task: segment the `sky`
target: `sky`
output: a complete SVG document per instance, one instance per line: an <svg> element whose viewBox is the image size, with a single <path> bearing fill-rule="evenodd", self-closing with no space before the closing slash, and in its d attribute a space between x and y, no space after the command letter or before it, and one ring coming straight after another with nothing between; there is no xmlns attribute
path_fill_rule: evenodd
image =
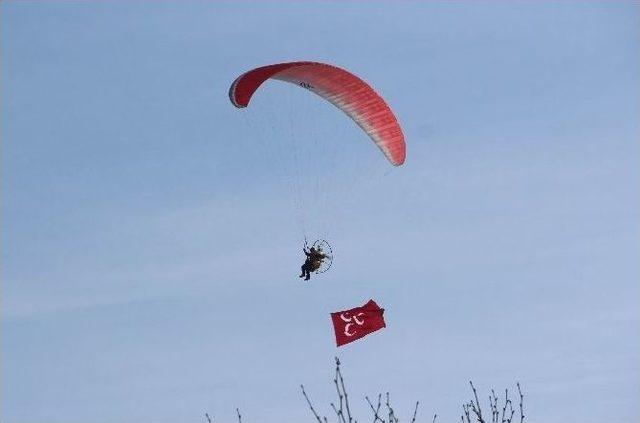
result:
<svg viewBox="0 0 640 423"><path fill-rule="evenodd" d="M389 391L402 420L409 421L415 401L420 401L419 421L456 422L471 392L467 381L473 380L482 397L522 383L528 422L635 422L640 414L640 124L640 8L636 2L225 2L18 2L0 2L2 183L1 387L0 418L3 423L64 423L203 422L206 411L218 422L235 422L237 406L246 422L274 423L314 421L298 387L303 384L319 412L331 417L333 356L340 357L354 413L360 422L371 417L364 396ZM264 85L246 110L234 109L226 95L230 84L240 73L265 64L308 59L340 65L368 81L390 103L404 130L407 146L407 164L393 169L358 127L336 109L303 90L274 81ZM387 328L337 350L328 313L365 304L371 298L384 308ZM298 278L304 236L329 239L335 255L331 270L303 284Z"/></svg>

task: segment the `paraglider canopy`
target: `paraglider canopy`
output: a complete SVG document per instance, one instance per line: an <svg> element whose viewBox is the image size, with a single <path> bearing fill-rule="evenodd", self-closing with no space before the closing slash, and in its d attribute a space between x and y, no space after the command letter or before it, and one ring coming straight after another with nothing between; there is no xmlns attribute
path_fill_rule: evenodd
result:
<svg viewBox="0 0 640 423"><path fill-rule="evenodd" d="M253 95L263 82L269 79L276 79L294 84L313 92L336 106L357 123L374 142L393 165L398 166L404 163L406 155L406 149L403 132L394 114L383 98L364 81L346 70L332 65L316 62L291 62L270 65L257 68L240 75L232 84L229 90L229 96L233 105L239 108L247 107Z"/></svg>

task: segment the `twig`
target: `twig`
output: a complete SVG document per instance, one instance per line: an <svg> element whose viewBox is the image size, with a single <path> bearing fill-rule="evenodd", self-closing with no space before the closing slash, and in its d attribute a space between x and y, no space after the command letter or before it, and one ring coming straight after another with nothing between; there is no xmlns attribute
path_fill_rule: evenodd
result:
<svg viewBox="0 0 640 423"><path fill-rule="evenodd" d="M508 393L508 389L505 389L505 401L504 405L502 409L502 414L501 423L505 423L506 421L505 417L506 409L509 403Z"/></svg>
<svg viewBox="0 0 640 423"><path fill-rule="evenodd" d="M396 418L393 408L391 407L389 394L387 391L386 396L386 402L385 404L388 410L388 418L389 423L396 423L398 422L398 418Z"/></svg>
<svg viewBox="0 0 640 423"><path fill-rule="evenodd" d="M378 395L378 400L377 407L374 409L373 405L370 400L366 395L365 398L374 414L374 418L373 423L375 423L378 421L382 422L380 423L385 423L385 420L379 417L379 412L381 404L381 394Z"/></svg>
<svg viewBox="0 0 640 423"><path fill-rule="evenodd" d="M339 409L336 409L335 405L332 402L331 405L338 417L338 422L340 423L340 420L342 420L342 423L347 423L344 417L343 408L343 395L341 391L340 392L340 387L338 383L338 380L340 376L340 371L339 367L340 363L338 358L335 356L336 364L336 368L335 372L334 383L339 400Z"/></svg>
<svg viewBox="0 0 640 423"><path fill-rule="evenodd" d="M205 412L205 416L208 422L208 423L212 423L212 419L210 418L209 414Z"/></svg>
<svg viewBox="0 0 640 423"><path fill-rule="evenodd" d="M338 410L335 405L334 403L330 403L330 404L332 408L336 414L338 418L338 423L340 423L341 419L344 421L344 417L342 415L342 410Z"/></svg>
<svg viewBox="0 0 640 423"><path fill-rule="evenodd" d="M419 401L417 401L415 407L412 420L411 419L411 423L415 423L417 412L419 404Z"/></svg>
<svg viewBox="0 0 640 423"><path fill-rule="evenodd" d="M344 396L346 409L349 423L353 422L352 421L352 417L350 413L350 409L349 404L347 391L346 391L343 378L340 369L340 362L338 358L339 357L335 357L336 365L336 373L337 379L341 380L340 381L340 384L342 388L342 392ZM344 418L343 416L343 420L344 422Z"/></svg>
<svg viewBox="0 0 640 423"><path fill-rule="evenodd" d="M238 420L239 423L242 423L241 415L238 408L236 409Z"/></svg>
<svg viewBox="0 0 640 423"><path fill-rule="evenodd" d="M462 420L463 420L464 423L464 417L466 417L466 421L467 423L471 423L470 412L469 413L470 408L470 404L468 403L464 404L463 403L463 407L464 415Z"/></svg>
<svg viewBox="0 0 640 423"><path fill-rule="evenodd" d="M306 400L306 401L318 423L323 423L319 416L315 410L306 393L303 385L301 384L300 386L304 397ZM325 416L325 420L326 422L326 418Z"/></svg>
<svg viewBox="0 0 640 423"><path fill-rule="evenodd" d="M523 396L519 382L517 382L518 394L519 392L520 399L519 403L520 413L520 423L523 423L525 417L523 409Z"/></svg>
<svg viewBox="0 0 640 423"><path fill-rule="evenodd" d="M471 408L474 413L476 416L479 423L485 423L485 422L482 415L480 404L478 398L476 389L471 381L469 382L473 391L475 399L475 403L472 401L470 402Z"/></svg>
<svg viewBox="0 0 640 423"><path fill-rule="evenodd" d="M499 416L499 412L497 402L498 404L498 399L496 395L494 390L492 388L491 393L491 395L489 395L489 401L492 414L492 423L498 423Z"/></svg>
<svg viewBox="0 0 640 423"><path fill-rule="evenodd" d="M513 410L512 404L511 400L509 401L510 415L508 421L508 423L510 423L512 422L513 416L515 412L515 410Z"/></svg>
<svg viewBox="0 0 640 423"><path fill-rule="evenodd" d="M512 407L512 403L510 399L508 397L508 389L505 389L505 403L502 410L502 423L511 423L513 417L514 411ZM507 417L507 407L509 408L510 413Z"/></svg>

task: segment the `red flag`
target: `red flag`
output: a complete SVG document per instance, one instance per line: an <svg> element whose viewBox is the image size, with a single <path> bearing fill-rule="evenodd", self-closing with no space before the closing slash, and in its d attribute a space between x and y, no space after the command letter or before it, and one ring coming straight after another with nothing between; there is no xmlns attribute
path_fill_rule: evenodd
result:
<svg viewBox="0 0 640 423"><path fill-rule="evenodd" d="M354 341L361 338L386 326L383 316L384 310L379 307L372 299L363 306L344 311L335 312L331 314L335 332L337 347Z"/></svg>

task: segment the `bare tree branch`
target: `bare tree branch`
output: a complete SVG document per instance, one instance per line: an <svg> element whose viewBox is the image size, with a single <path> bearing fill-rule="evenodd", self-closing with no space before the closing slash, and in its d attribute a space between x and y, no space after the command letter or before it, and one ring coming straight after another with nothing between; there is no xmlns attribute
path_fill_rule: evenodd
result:
<svg viewBox="0 0 640 423"><path fill-rule="evenodd" d="M374 418L373 423L375 423L378 421L382 422L380 423L385 423L385 420L379 417L379 412L381 405L381 394L378 395L378 400L377 407L374 409L373 405L367 396L365 396L365 398L374 414Z"/></svg>
<svg viewBox="0 0 640 423"><path fill-rule="evenodd" d="M390 400L389 392L387 392L386 395L386 402L385 404L388 410L388 422L391 423L397 423L398 419L395 415L395 413L391 405Z"/></svg>
<svg viewBox="0 0 640 423"><path fill-rule="evenodd" d="M520 399L519 403L520 415L520 423L523 423L525 417L523 409L523 396L519 382L517 382L517 386Z"/></svg>
<svg viewBox="0 0 640 423"><path fill-rule="evenodd" d="M419 404L419 401L417 401L415 407L413 415L411 422L411 423L415 423L416 419L417 412Z"/></svg>
<svg viewBox="0 0 640 423"><path fill-rule="evenodd" d="M508 417L507 423L511 423L513 418L513 416L515 412L513 409L511 400L509 400L509 404L510 412L509 419Z"/></svg>
<svg viewBox="0 0 640 423"><path fill-rule="evenodd" d="M336 414L338 418L338 423L342 423L341 422L342 419L344 422L344 418L342 415L342 410L337 409L334 403L329 403Z"/></svg>
<svg viewBox="0 0 640 423"><path fill-rule="evenodd" d="M340 368L340 362L338 358L339 357L335 357L336 365L336 379L339 379L342 390L342 394L344 395L346 410L349 423L353 422L352 421L352 416L351 416L347 392L345 388L344 381Z"/></svg>
<svg viewBox="0 0 640 423"><path fill-rule="evenodd" d="M464 414L463 418L463 422L465 421L464 418L466 418L466 422L469 423L471 423L470 412L470 405L469 403L465 403L464 405L463 403L463 410Z"/></svg>
<svg viewBox="0 0 640 423"><path fill-rule="evenodd" d="M304 386L301 384L300 386L304 397L306 400L306 401L318 423L323 423L319 416L315 410L305 391ZM326 416L325 419L326 421Z"/></svg>
<svg viewBox="0 0 640 423"><path fill-rule="evenodd" d="M476 416L478 422L481 423L485 423L485 422L482 415L480 404L478 398L476 389L471 381L469 382L473 391L475 399L475 404L473 400L470 403L471 409Z"/></svg>
<svg viewBox="0 0 640 423"><path fill-rule="evenodd" d="M340 386L338 382L339 378L341 377L340 372L340 363L339 359L335 356L336 365L334 383L339 400L339 408L337 411L335 405L331 404L339 418L338 421L343 423L347 423L344 417L343 406L343 394L340 389Z"/></svg>
<svg viewBox="0 0 640 423"><path fill-rule="evenodd" d="M472 381L468 381L474 395L471 400L462 404L463 412L460 416L460 423L512 423L515 413L514 405L510 397L506 388L503 402L492 388L488 397L489 408L491 412L490 421L486 421L482 411L482 406L479 400L478 393ZM351 415L349 398L340 365L340 360L335 356L335 376L333 380L338 401L329 403L337 418L337 423L355 423L359 422ZM399 419L396 415L391 403L389 391L385 395L386 417L383 418L380 411L382 403L382 394L378 394L377 406L365 395L365 399L373 415L372 423L399 423ZM329 423L326 416L321 417L313 406L302 384L301 386L302 393L317 423ZM525 418L523 401L524 397L519 383L517 383L519 398L520 423L524 423ZM416 423L418 410L420 402L417 400L410 423ZM433 414L432 423L436 423L437 414ZM238 410L238 423L242 423L240 414Z"/></svg>
<svg viewBox="0 0 640 423"><path fill-rule="evenodd" d="M506 409L509 403L508 393L508 389L505 389L505 400L504 405L502 409L502 414L501 423L505 423L507 421L505 418Z"/></svg>

